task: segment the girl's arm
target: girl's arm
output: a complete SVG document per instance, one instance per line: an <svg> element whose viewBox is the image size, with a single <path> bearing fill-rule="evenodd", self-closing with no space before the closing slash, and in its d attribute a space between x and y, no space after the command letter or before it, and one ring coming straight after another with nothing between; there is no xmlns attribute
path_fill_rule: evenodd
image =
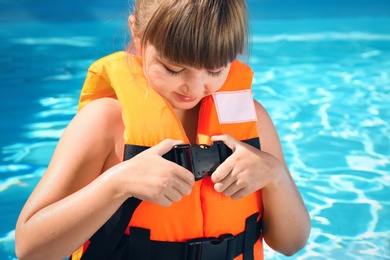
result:
<svg viewBox="0 0 390 260"><path fill-rule="evenodd" d="M212 175L212 179L215 184L215 189L219 192L223 192L225 196L230 196L234 199L240 199L262 188L263 208L263 234L265 242L273 249L286 255L292 255L302 248L306 243L311 229L310 218L299 192L288 170L284 157L280 141L278 135L271 119L266 111L259 103L255 102L257 117L257 124L261 145L261 151L246 144L238 141L231 137L225 135L212 137L213 141L222 140L233 150L233 155L228 158Z"/></svg>
<svg viewBox="0 0 390 260"><path fill-rule="evenodd" d="M47 170L26 203L19 217L16 227L16 254L21 259L59 259L68 256L87 240L115 211L126 198L118 190L117 178L113 178L114 168L100 174L105 170L118 163L121 156L123 147L116 146L115 138L117 134L123 130L120 108L114 100L102 99L90 103L78 113L70 123L59 141L56 149Z"/></svg>
<svg viewBox="0 0 390 260"><path fill-rule="evenodd" d="M255 102L258 119L258 127L262 150L268 154L271 171L272 177L271 181L262 189L264 213L263 218L264 222L263 231L265 241L273 249L287 255L292 255L304 247L308 239L311 228L311 222L310 217L301 196L289 171L285 161L279 137L273 123L266 110L259 103Z"/></svg>
<svg viewBox="0 0 390 260"><path fill-rule="evenodd" d="M123 151L123 125L120 106L116 100L106 98L94 101L83 108L75 117L69 125L61 138L48 168L46 172L26 203L19 217L16 228L16 252L19 259L59 259L67 257L92 236L112 215L126 199L132 196L160 204L167 207L174 201L180 200L182 196L190 193L194 181L193 175L182 167L160 157L179 142L171 140L166 140L131 159L122 163Z"/></svg>

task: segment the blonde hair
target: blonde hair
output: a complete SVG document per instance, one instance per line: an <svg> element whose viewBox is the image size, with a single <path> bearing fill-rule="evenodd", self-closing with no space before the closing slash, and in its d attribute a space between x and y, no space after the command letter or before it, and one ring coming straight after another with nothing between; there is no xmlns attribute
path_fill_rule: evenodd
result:
<svg viewBox="0 0 390 260"><path fill-rule="evenodd" d="M244 54L247 48L249 35L248 30L247 9L245 0L137 0L134 9L134 15L136 22L137 29L141 38L141 47L144 48L147 44L151 44L161 56L175 63L196 68L213 69L223 67L237 58L237 56Z"/></svg>

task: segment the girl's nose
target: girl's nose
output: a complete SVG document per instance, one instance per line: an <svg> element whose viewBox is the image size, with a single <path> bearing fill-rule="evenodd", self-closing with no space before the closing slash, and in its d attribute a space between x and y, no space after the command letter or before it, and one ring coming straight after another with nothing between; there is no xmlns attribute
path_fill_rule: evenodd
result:
<svg viewBox="0 0 390 260"><path fill-rule="evenodd" d="M199 71L191 73L191 76L186 79L187 92L194 96L196 96L205 91L206 86L206 73L203 71Z"/></svg>

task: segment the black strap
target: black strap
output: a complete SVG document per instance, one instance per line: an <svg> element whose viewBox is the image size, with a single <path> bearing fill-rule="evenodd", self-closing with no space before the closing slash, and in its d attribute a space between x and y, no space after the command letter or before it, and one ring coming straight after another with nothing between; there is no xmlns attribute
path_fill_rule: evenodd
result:
<svg viewBox="0 0 390 260"><path fill-rule="evenodd" d="M132 158L138 154L150 148L149 146L145 146L129 144L125 144L124 155L124 160L126 160ZM221 155L222 158L226 159L231 153L231 150L229 154L230 147L229 149L224 143L220 142L215 142L218 144ZM260 142L259 138L254 138L250 139L244 140L242 142L246 143L260 150L261 148ZM180 162L176 162L175 153L176 148L181 147L179 146L175 148L174 148L167 153L163 156L165 159L178 163ZM191 145L194 146L196 145Z"/></svg>
<svg viewBox="0 0 390 260"><path fill-rule="evenodd" d="M258 227L256 221L257 223L258 214L254 214L246 219L246 225L244 237L244 242L243 259L246 260L253 260L254 258L254 244L257 240L259 238L262 227L262 219L261 219Z"/></svg>
<svg viewBox="0 0 390 260"><path fill-rule="evenodd" d="M185 242L168 242L148 240L150 234L148 229L136 228L131 228L129 239L130 257L131 260L213 260L230 260L242 254L244 260L254 260L254 245L258 240L260 236L262 227L262 220L257 221L259 213L256 213L247 218L244 231L236 236L227 234L217 238L206 238L192 239Z"/></svg>
<svg viewBox="0 0 390 260"><path fill-rule="evenodd" d="M176 163L182 166L190 171L194 174L195 180L199 180L206 176L211 175L219 165L227 159L232 153L231 149L221 141L216 141L211 146L205 145L180 145L176 146L163 156L163 158ZM148 146L141 146L139 145L125 144L124 158L131 158L149 148ZM253 139L244 140L244 142L260 150L260 143L259 138L251 138Z"/></svg>
<svg viewBox="0 0 390 260"><path fill-rule="evenodd" d="M127 259L150 259L150 230L141 228L134 227L130 227L129 246L129 256L131 256L132 257ZM138 245L142 245L141 247Z"/></svg>
<svg viewBox="0 0 390 260"><path fill-rule="evenodd" d="M108 259L113 259L113 254L117 253L117 247L121 244L121 240L131 218L136 209L142 201L138 199L133 197L126 200L106 223L89 239L90 243L83 255L82 254L81 260ZM133 157L123 158L126 160Z"/></svg>

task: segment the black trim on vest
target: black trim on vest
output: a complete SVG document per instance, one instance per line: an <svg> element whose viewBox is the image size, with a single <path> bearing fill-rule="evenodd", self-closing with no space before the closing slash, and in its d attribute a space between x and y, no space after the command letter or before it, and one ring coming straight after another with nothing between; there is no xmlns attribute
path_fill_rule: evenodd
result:
<svg viewBox="0 0 390 260"><path fill-rule="evenodd" d="M124 233L128 225L135 210L142 201L133 197L126 200L113 215L90 239L90 243L83 255L82 254L81 260L107 259L111 260L118 259L123 259L122 254L127 255L128 252L123 251L124 245L128 243L124 238ZM196 147L199 145L189 145L185 147L179 146L174 148L163 157L191 170L185 163L194 159L194 157L186 157L180 156L183 152L177 150L185 150L191 147ZM145 146L131 145L125 144L124 160L130 159L150 147ZM231 150L222 142L216 142L219 155L219 164L223 162L231 153ZM244 243L245 249L242 253L246 256L245 260L250 259L254 259L249 257L253 252L253 246L246 242ZM259 138L251 138L251 139L242 141L256 148L260 149L260 142ZM207 152L211 146L205 149L205 145L200 145L198 148L190 149L190 153L197 153L199 149L203 149L198 153L207 153L207 156L203 156L202 158L209 156ZM254 236L248 234L252 232L243 232L245 237L236 240L242 240L247 241ZM129 251L133 248L134 239L130 237L130 244ZM143 236L144 241L148 233L140 232ZM214 170L210 168L210 164L206 164L207 170L209 169ZM205 174L211 173L213 171L204 172ZM258 239L260 234L256 230ZM169 252L173 255L177 253L174 252ZM189 258L192 259L201 259L199 258ZM202 168L200 172L205 171ZM164 244L169 242L160 242ZM133 260L133 251L131 254ZM159 258L150 258L153 259L161 259ZM216 161L212 161L212 165Z"/></svg>
<svg viewBox="0 0 390 260"><path fill-rule="evenodd" d="M117 247L121 240L122 236L128 225L130 219L138 206L141 202L141 200L134 198L128 198L106 223L90 238L90 243L87 249L84 253L81 258L82 260L93 259L112 259L111 256L114 251L116 251Z"/></svg>
<svg viewBox="0 0 390 260"><path fill-rule="evenodd" d="M262 226L262 219L258 220L259 213L256 213L247 218L244 231L237 235L225 234L217 238L206 238L192 239L185 242L172 242L156 241L150 240L150 230L141 228L130 227L129 246L129 252L130 258L125 257L121 259L142 260L227 260L231 260L243 253L244 260L254 260L254 246L260 237Z"/></svg>

